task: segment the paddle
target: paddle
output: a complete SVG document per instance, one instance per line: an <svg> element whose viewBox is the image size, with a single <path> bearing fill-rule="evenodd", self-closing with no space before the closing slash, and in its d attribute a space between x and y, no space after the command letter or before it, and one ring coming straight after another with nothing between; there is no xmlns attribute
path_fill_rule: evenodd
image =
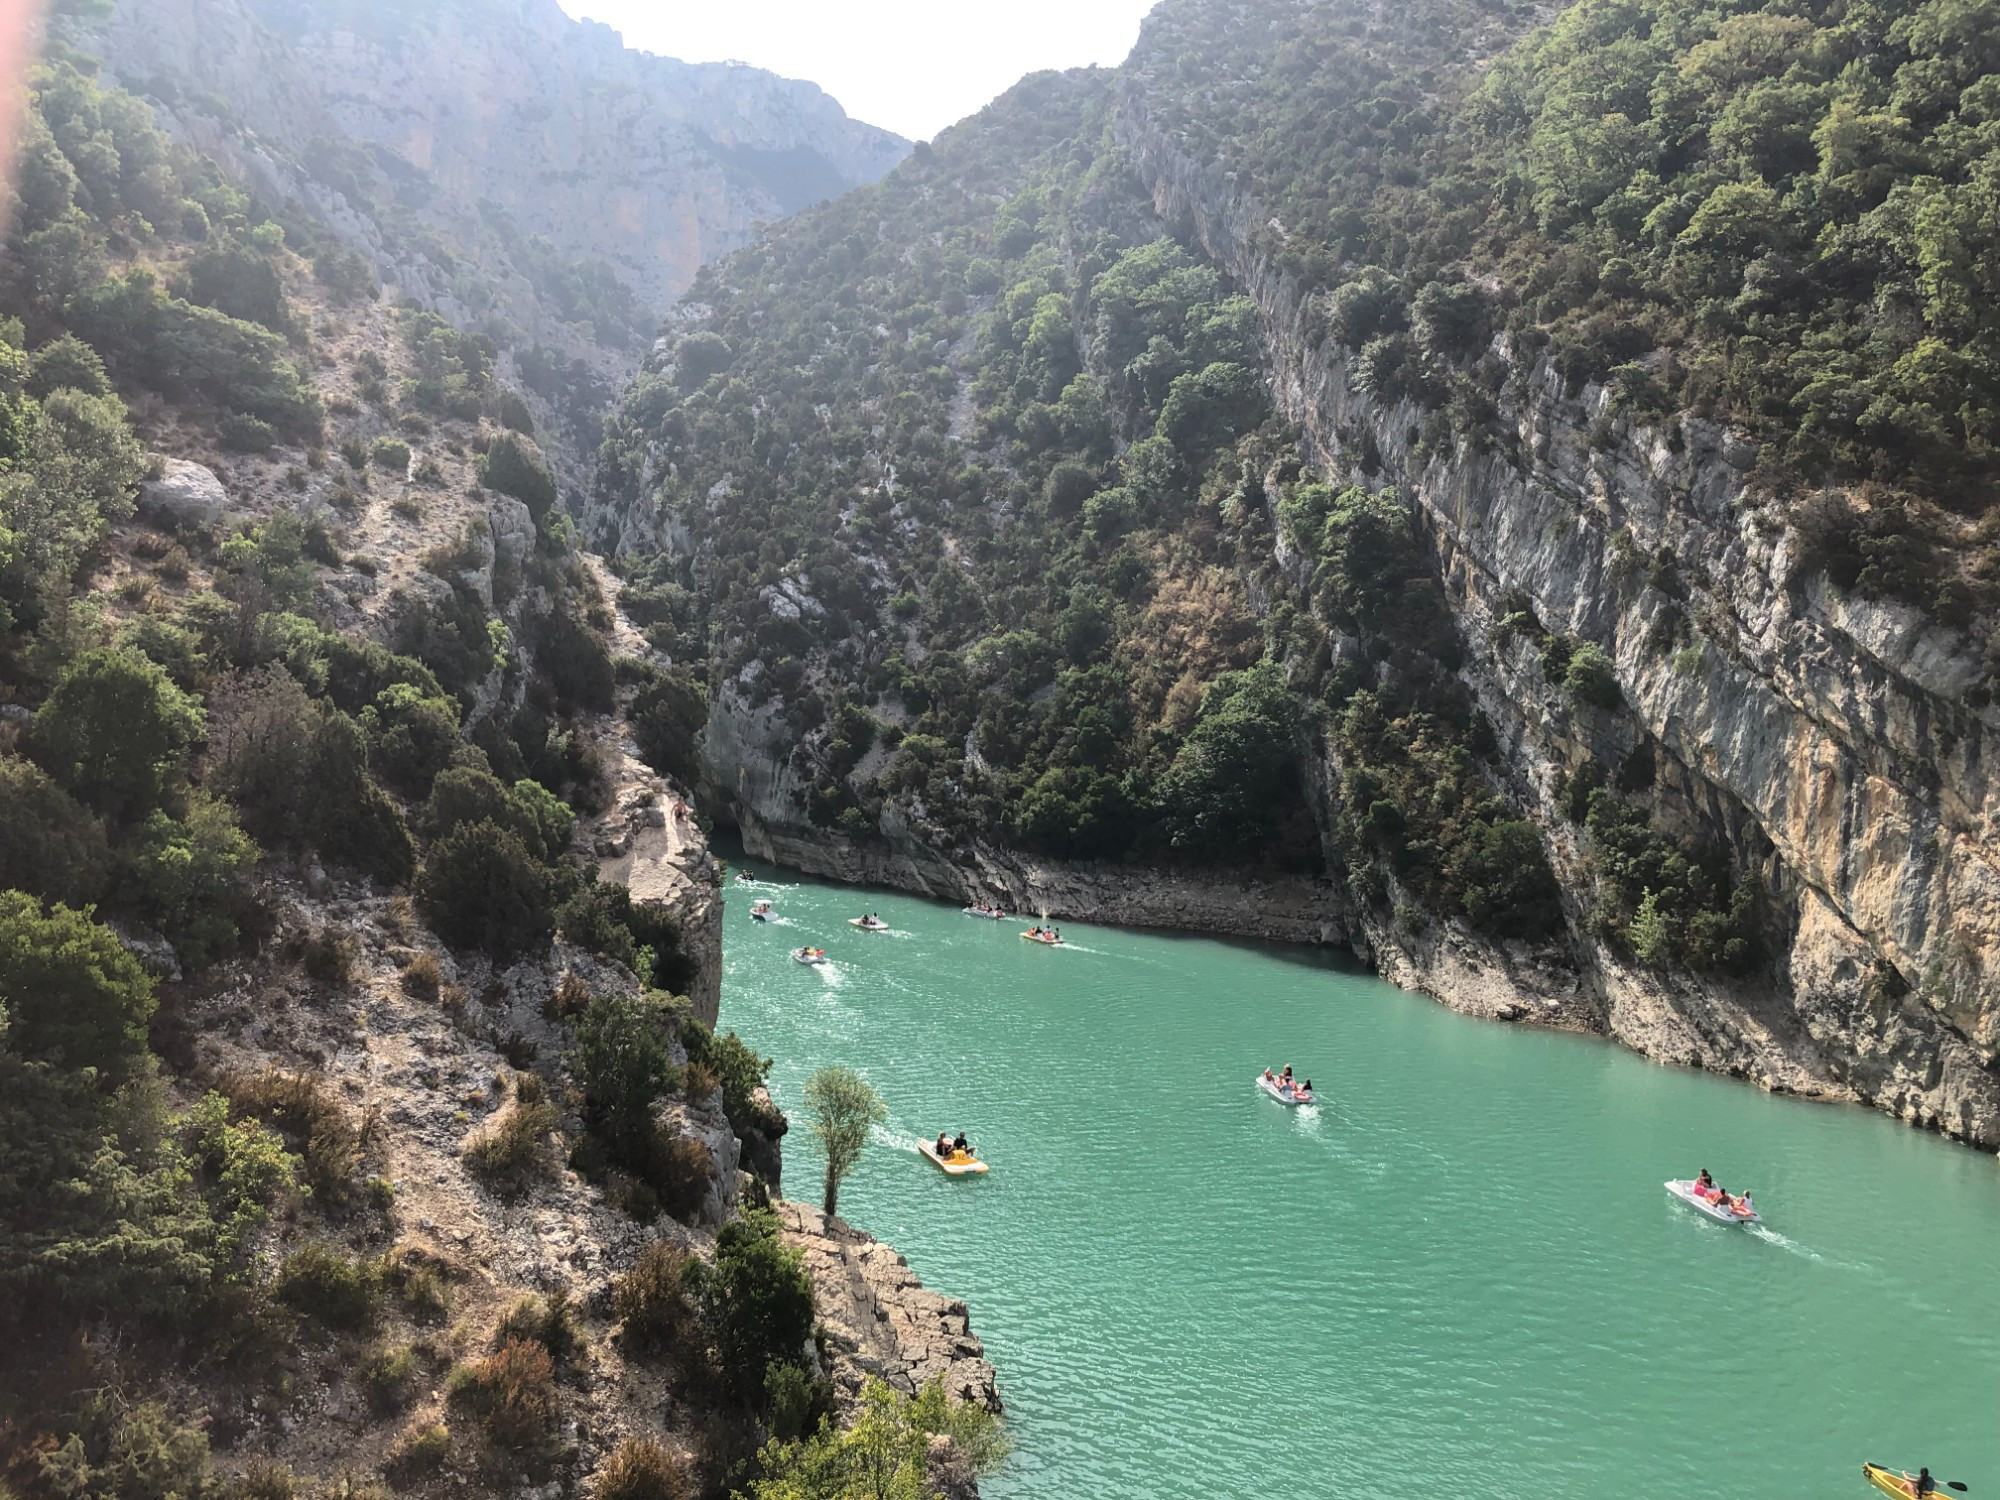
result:
<svg viewBox="0 0 2000 1500"><path fill-rule="evenodd" d="M1944 1481L1942 1486L1962 1494L1969 1492L1967 1485L1961 1482L1951 1481ZM1870 1460L1870 1466L1886 1473L1893 1472L1885 1465Z"/></svg>

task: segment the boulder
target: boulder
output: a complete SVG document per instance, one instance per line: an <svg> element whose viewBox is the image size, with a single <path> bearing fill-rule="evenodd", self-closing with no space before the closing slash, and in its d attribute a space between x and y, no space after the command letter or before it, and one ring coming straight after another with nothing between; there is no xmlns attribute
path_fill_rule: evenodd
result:
<svg viewBox="0 0 2000 1500"><path fill-rule="evenodd" d="M161 477L141 484L139 508L147 514L179 524L206 524L220 519L230 507L229 496L217 475L205 466L188 460L171 458L164 461Z"/></svg>

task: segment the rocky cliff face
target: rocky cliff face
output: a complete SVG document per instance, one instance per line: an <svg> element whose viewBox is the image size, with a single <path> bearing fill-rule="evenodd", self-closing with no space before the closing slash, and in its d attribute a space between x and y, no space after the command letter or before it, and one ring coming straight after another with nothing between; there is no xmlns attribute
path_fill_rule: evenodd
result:
<svg viewBox="0 0 2000 1500"><path fill-rule="evenodd" d="M1999 1145L2000 866L1993 857L1996 792L1990 769L1996 710L1967 708L1963 692L1978 678L1969 643L1901 606L1852 599L1795 570L1796 535L1745 487L1756 449L1741 437L1689 418L1664 427L1596 426L1608 396L1594 386L1572 401L1547 366L1519 360L1519 395L1501 414L1520 438L1523 462L1461 442L1427 459L1412 456L1415 410L1370 402L1349 384L1346 351L1311 338L1314 288L1280 272L1250 247L1249 229L1272 215L1149 127L1142 99L1127 96L1118 127L1164 219L1194 223L1205 248L1258 302L1281 404L1329 473L1351 473L1365 431L1389 473L1407 477L1434 541L1439 571L1470 651L1464 676L1511 751L1510 795L1546 827L1556 868L1582 889L1581 855L1556 810L1556 775L1593 752L1613 761L1644 745L1656 757L1654 799L1665 815L1724 838L1773 895L1789 956L1775 982L1732 984L1643 974L1579 936L1573 974L1553 974L1454 932L1422 943L1362 916L1385 975L1476 1010L1510 986L1655 1057L1747 1075L1771 1088L1854 1099L1985 1146ZM1624 702L1616 711L1575 710L1543 677L1530 649L1498 626L1526 598L1542 621L1601 644L1616 661ZM1677 602L1642 579L1639 561L1665 547L1682 560L1696 644L1668 654L1657 649L1654 623Z"/></svg>

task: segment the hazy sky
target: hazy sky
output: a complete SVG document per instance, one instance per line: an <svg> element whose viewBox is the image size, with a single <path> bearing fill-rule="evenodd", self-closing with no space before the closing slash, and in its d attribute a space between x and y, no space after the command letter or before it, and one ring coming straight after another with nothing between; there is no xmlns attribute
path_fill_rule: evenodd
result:
<svg viewBox="0 0 2000 1500"><path fill-rule="evenodd" d="M619 29L630 46L691 61L737 60L816 83L838 99L851 116L922 140L978 109L1029 71L1121 62L1137 38L1140 20L1154 0L702 0L560 0L572 15L591 17Z"/></svg>

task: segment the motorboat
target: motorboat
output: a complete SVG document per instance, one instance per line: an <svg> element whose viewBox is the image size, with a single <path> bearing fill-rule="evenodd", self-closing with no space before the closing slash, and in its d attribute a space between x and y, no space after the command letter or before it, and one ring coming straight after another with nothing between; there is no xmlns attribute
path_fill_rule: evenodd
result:
<svg viewBox="0 0 2000 1500"><path fill-rule="evenodd" d="M997 908L983 908L975 906L962 907L963 914L974 917L997 921L1006 920L1008 914L1004 910Z"/></svg>
<svg viewBox="0 0 2000 1500"><path fill-rule="evenodd" d="M1761 1216L1754 1211L1743 1213L1731 1207L1713 1202L1697 1193L1695 1180L1670 1180L1664 1184L1669 1193L1719 1223L1734 1225L1761 1223Z"/></svg>
<svg viewBox="0 0 2000 1500"><path fill-rule="evenodd" d="M948 1175L955 1177L987 1174L989 1165L969 1152L954 1151L947 1155L940 1155L933 1141L926 1140L918 1143L917 1152Z"/></svg>
<svg viewBox="0 0 2000 1500"><path fill-rule="evenodd" d="M806 947L793 951L792 956L795 962L805 965L823 965L826 961L825 950L815 948Z"/></svg>
<svg viewBox="0 0 2000 1500"><path fill-rule="evenodd" d="M861 930L878 932L889 930L889 924L873 917L861 917L849 920L849 925Z"/></svg>
<svg viewBox="0 0 2000 1500"><path fill-rule="evenodd" d="M1255 1081L1260 1090L1287 1107L1295 1107L1316 1104L1316 1094L1300 1085L1289 1085L1267 1073L1258 1075Z"/></svg>
<svg viewBox="0 0 2000 1500"><path fill-rule="evenodd" d="M752 919L761 922L766 922L772 919L773 913L772 903L767 900L760 900L753 905L750 911Z"/></svg>

